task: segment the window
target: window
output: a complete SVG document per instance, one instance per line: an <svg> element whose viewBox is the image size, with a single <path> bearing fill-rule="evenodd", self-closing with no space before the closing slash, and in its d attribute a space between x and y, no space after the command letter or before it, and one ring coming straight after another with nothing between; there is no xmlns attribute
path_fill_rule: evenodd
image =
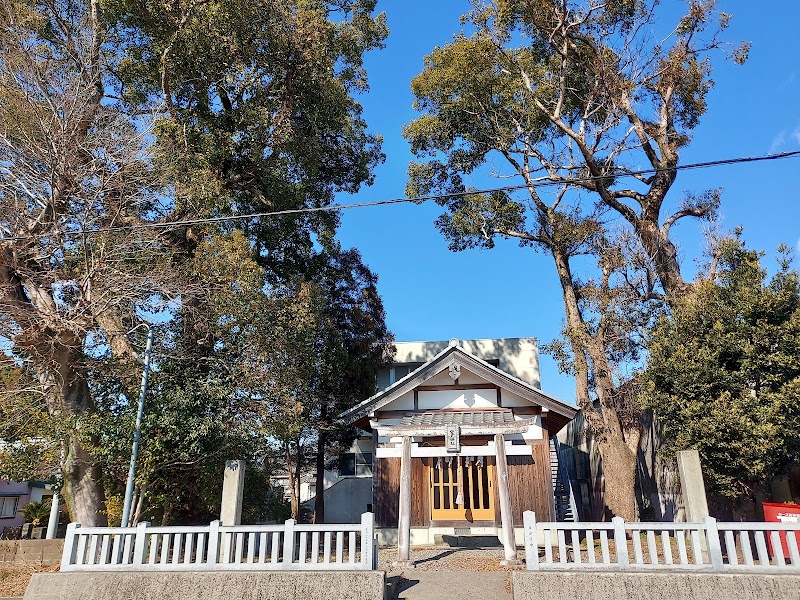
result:
<svg viewBox="0 0 800 600"><path fill-rule="evenodd" d="M391 368L384 368L379 371L377 379L377 387L380 392L388 387L389 387L391 379Z"/></svg>
<svg viewBox="0 0 800 600"><path fill-rule="evenodd" d="M415 362L413 363L399 363L383 369L378 372L377 382L378 390L381 391L405 377L420 367L425 363Z"/></svg>
<svg viewBox="0 0 800 600"><path fill-rule="evenodd" d="M12 497L0 497L0 518L5 517L10 517L12 518L16 516L17 508L19 497L14 496Z"/></svg>
<svg viewBox="0 0 800 600"><path fill-rule="evenodd" d="M372 476L372 467L373 457L372 453L345 453L340 456L339 476Z"/></svg>

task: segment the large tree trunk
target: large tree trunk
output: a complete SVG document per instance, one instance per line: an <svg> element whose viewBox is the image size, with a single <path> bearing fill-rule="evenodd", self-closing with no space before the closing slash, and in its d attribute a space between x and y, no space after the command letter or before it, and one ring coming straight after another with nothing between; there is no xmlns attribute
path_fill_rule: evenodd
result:
<svg viewBox="0 0 800 600"><path fill-rule="evenodd" d="M611 439L607 436L598 442L602 460L602 468L605 482L604 501L606 508L615 516L619 516L630 522L637 520L637 515L635 495L636 469L636 456L621 439Z"/></svg>
<svg viewBox="0 0 800 600"><path fill-rule="evenodd" d="M682 277L678 256L677 248L669 238L668 232L663 232L656 222L646 219L639 219L634 226L642 244L653 263L654 269L658 277L668 301L672 301L685 295L690 286Z"/></svg>
<svg viewBox="0 0 800 600"><path fill-rule="evenodd" d="M567 333L575 358L577 402L594 432L601 452L605 482L605 505L615 515L631 521L636 520L635 484L636 476L636 448L639 437L631 431L631 440L626 439L626 431L615 406L615 386L608 360L605 354L605 340L597 340L590 337L583 319L574 286L568 255L555 245L551 249L562 288L567 320ZM600 406L599 414L593 405L589 393L589 363L587 353L591 361L592 373Z"/></svg>
<svg viewBox="0 0 800 600"><path fill-rule="evenodd" d="M49 412L78 420L77 427L68 432L63 444L62 470L64 479L64 496L69 507L72 520L84 526L102 526L107 524L101 467L97 464L85 437L81 436L79 419L91 409L93 403L86 374L82 366L81 338L69 332L54 336L57 341L51 345L50 361L38 354L39 377L45 388Z"/></svg>
<svg viewBox="0 0 800 600"><path fill-rule="evenodd" d="M607 508L616 516L622 517L628 521L637 521L635 484L636 480L637 452L639 437L638 419L627 427L620 416L616 403L617 391L606 355L603 340L595 340L589 347L589 352L593 366L593 372L603 425L598 441L601 453L605 487L604 501Z"/></svg>
<svg viewBox="0 0 800 600"><path fill-rule="evenodd" d="M101 479L101 469L95 462L91 452L86 449L81 442L77 431L71 431L67 440L65 458L63 466L64 484L64 496L70 509L71 520L87 527L107 525L107 517L105 513L105 500L104 491Z"/></svg>

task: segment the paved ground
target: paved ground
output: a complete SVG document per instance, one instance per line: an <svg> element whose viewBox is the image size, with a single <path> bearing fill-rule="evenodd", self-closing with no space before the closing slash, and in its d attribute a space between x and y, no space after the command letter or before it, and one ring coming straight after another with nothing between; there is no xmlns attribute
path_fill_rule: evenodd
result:
<svg viewBox="0 0 800 600"><path fill-rule="evenodd" d="M379 566L387 570L387 578L396 584L395 600L453 600L467 598L477 598L483 600L509 600L511 596L510 570L499 565L500 561L503 557L503 547L489 548L454 548L438 546L427 547L415 547L411 552L411 558L415 563L415 568L400 571L391 569L391 564L396 558L397 552L396 547L379 551Z"/></svg>
<svg viewBox="0 0 800 600"><path fill-rule="evenodd" d="M403 573L399 582L394 599L399 600L450 600L472 598L483 600L511 600L511 587L510 576L509 572L497 572L435 571L411 570Z"/></svg>

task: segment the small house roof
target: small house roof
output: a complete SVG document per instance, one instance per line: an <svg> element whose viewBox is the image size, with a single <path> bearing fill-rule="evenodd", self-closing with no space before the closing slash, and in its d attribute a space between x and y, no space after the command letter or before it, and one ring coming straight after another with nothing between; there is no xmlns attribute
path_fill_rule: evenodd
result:
<svg viewBox="0 0 800 600"><path fill-rule="evenodd" d="M343 412L340 417L349 423L353 423L367 416L444 371L453 368L458 369L463 368L469 371L504 390L511 392L562 417L562 424L571 419L577 414L577 408L569 405L542 390L507 373L466 351L454 340L449 347L443 350L429 361L385 389L357 405Z"/></svg>

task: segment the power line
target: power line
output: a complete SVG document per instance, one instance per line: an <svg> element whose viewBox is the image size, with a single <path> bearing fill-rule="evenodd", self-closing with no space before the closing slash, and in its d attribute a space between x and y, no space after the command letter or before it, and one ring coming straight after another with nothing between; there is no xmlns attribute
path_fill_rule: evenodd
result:
<svg viewBox="0 0 800 600"><path fill-rule="evenodd" d="M92 235L102 233L114 233L142 229L160 229L234 221L258 218L287 216L308 213L326 212L407 203L421 204L433 200L444 200L469 194L482 194L506 191L515 191L532 187L536 188L578 183L589 183L614 177L631 177L653 175L665 172L673 172L736 164L777 160L799 156L800 150L773 154L723 159L680 165L673 168L658 168L612 173L599 176L589 176L565 179L542 179L532 184L519 184L475 190L413 197L403 197L350 204L336 204L327 206L257 212L245 214L180 220L174 221L141 223L129 225L86 230L64 231L61 235L69 236ZM0 237L0 241L21 241L43 236Z"/></svg>

